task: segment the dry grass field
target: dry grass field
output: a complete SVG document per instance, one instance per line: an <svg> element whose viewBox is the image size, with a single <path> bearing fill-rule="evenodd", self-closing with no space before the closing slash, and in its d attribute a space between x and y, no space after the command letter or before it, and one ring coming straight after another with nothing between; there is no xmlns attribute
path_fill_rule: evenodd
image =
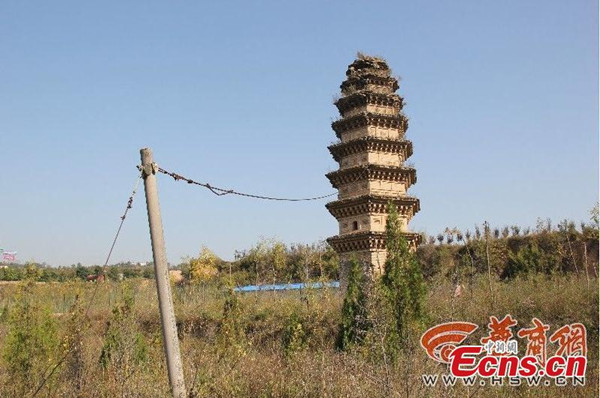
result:
<svg viewBox="0 0 600 398"><path fill-rule="evenodd" d="M567 323L582 322L588 329L589 363L585 387L474 386L424 387L420 375L426 373L443 373L445 368L428 358L421 348L406 351L395 364L376 360L377 343L347 352L335 351L335 341L343 298L337 290L322 290L231 294L225 289L210 285L175 286L173 291L187 385L191 396L208 397L497 397L511 396L530 397L598 397L598 279L587 281L584 277L536 275L493 284L494 302L490 298L488 280L479 275L460 297L453 297L454 286L443 277L429 279L426 306L429 326L452 320L470 321L479 325L479 332L485 331L490 315L503 316L510 313L524 326L535 316L551 325L551 331ZM0 286L0 397L31 397L46 375L55 370L38 393L38 397L169 397L169 387L163 354L155 288L151 280L100 283L94 302L85 316L95 284L79 282L59 283L13 283Z"/></svg>

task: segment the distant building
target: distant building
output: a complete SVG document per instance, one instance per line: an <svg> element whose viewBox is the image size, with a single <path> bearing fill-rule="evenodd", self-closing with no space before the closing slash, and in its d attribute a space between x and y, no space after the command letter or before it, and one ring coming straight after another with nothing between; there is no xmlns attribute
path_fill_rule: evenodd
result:
<svg viewBox="0 0 600 398"><path fill-rule="evenodd" d="M374 274L381 274L386 259L385 232L387 217L387 204L391 201L397 206L405 238L414 249L420 243L421 235L409 232L408 223L420 209L419 199L408 196L407 191L417 180L415 168L405 165L405 161L413 154L412 142L404 138L409 122L402 112L403 98L395 93L399 87L397 79L391 75L391 70L382 58L359 55L346 72L347 78L341 85L341 96L335 103L342 118L331 124L339 141L328 147L335 161L339 163L339 169L326 175L334 188L338 189L338 200L328 203L326 207L339 223L339 234L327 240L340 255L342 266L342 285L345 277L348 261L354 253Z"/></svg>

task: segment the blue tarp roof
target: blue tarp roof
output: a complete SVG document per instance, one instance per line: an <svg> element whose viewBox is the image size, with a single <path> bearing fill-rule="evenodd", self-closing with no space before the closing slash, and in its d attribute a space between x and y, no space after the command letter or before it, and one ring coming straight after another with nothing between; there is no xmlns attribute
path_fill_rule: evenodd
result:
<svg viewBox="0 0 600 398"><path fill-rule="evenodd" d="M235 292L245 292L266 291L289 290L309 289L332 288L339 288L339 281L334 281L330 282L321 283L323 282L305 283L277 284L261 285L250 285L233 288Z"/></svg>

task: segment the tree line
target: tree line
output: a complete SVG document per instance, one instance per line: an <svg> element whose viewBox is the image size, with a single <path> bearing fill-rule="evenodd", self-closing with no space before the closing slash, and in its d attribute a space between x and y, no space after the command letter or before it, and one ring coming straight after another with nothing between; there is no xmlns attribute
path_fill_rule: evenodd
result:
<svg viewBox="0 0 600 398"><path fill-rule="evenodd" d="M550 219L543 220L539 219L535 228L524 228L514 225L510 227L492 227L485 221L481 226L476 225L472 234L469 230L463 232L455 228L448 228L436 237L430 236L426 243L419 247L416 254L424 274L428 278L438 274L452 278L456 283L469 282L476 273L485 273L503 280L526 276L535 273L541 273L549 275L557 273L573 273L590 278L598 276L598 206L591 211L590 222L582 222L578 225L571 221L564 220L554 225Z"/></svg>
<svg viewBox="0 0 600 398"><path fill-rule="evenodd" d="M555 224L549 219L539 219L534 228L517 226L493 227L486 222L471 229L448 228L436 235L423 235L423 244L415 251L416 258L426 280L438 274L452 278L458 284L471 280L475 274L482 273L503 279L508 279L533 273L576 273L590 278L598 276L598 205L591 212L590 222L577 223L565 220ZM180 269L187 283L223 283L239 285L302 282L318 280L338 280L340 271L339 258L336 252L324 241L311 244L286 244L275 239L262 239L249 249L235 251L233 262L221 259L207 247L203 247L197 256L185 258L171 269ZM52 267L43 264L29 263L24 265L12 264L0 268L0 281L36 280L42 282L59 282L78 279L85 280L91 275L100 275L104 267L75 264L70 266ZM112 265L105 269L106 277L110 280L137 278L154 278L154 271L151 261L144 266L137 263L126 262Z"/></svg>
<svg viewBox="0 0 600 398"><path fill-rule="evenodd" d="M0 267L0 281L18 281L31 280L39 282L63 282L75 280L87 280L89 276L102 274L104 272L109 280L119 280L137 278L141 278L154 279L154 269L151 262L143 266L136 263L127 262L114 264L104 268L98 265L90 266L84 266L80 263L67 266L52 267L45 264L30 262L25 264L6 264L5 267Z"/></svg>

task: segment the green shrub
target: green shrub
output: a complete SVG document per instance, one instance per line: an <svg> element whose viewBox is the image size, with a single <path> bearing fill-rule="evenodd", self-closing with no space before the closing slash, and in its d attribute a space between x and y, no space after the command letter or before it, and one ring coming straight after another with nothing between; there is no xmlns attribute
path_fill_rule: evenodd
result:
<svg viewBox="0 0 600 398"><path fill-rule="evenodd" d="M338 336L336 345L338 349L345 350L354 344L358 344L362 343L368 330L370 329L367 310L366 278L363 266L359 262L355 256L351 261L348 274L348 282L342 308L342 318L339 327Z"/></svg>
<svg viewBox="0 0 600 398"><path fill-rule="evenodd" d="M388 211L389 213L386 225L386 239L387 257L383 274L380 280L380 287L375 291L381 296L377 299L381 302L378 306L385 316L381 317L380 323L384 324L387 331L384 341L392 358L396 356L399 349L408 344L409 330L416 324L420 323L423 319L423 304L426 292L422 272L414 256L410 251L407 243L401 232L399 219L396 207L390 203Z"/></svg>
<svg viewBox="0 0 600 398"><path fill-rule="evenodd" d="M8 332L4 343L2 352L10 380L14 396L23 396L26 392L34 390L44 377L47 371L56 360L59 352L59 340L57 330L57 323L53 317L48 306L41 304L36 298L33 293L34 284L30 283L22 286L12 307L8 309L7 324Z"/></svg>
<svg viewBox="0 0 600 398"><path fill-rule="evenodd" d="M122 288L122 297L112 310L112 315L107 324L99 360L102 367L107 373L108 376L116 382L122 393L125 391L127 381L132 375L138 371L148 358L148 350L146 341L143 335L140 331L136 315L134 309L134 295L129 285L124 284Z"/></svg>
<svg viewBox="0 0 600 398"><path fill-rule="evenodd" d="M219 324L217 343L217 348L222 355L244 355L246 351L246 339L243 320L242 322L243 309L237 295L231 287L227 290L225 302L223 308L223 314Z"/></svg>
<svg viewBox="0 0 600 398"><path fill-rule="evenodd" d="M290 356L297 352L304 350L307 345L307 335L301 319L295 310L288 319L283 334L283 348L286 356Z"/></svg>

